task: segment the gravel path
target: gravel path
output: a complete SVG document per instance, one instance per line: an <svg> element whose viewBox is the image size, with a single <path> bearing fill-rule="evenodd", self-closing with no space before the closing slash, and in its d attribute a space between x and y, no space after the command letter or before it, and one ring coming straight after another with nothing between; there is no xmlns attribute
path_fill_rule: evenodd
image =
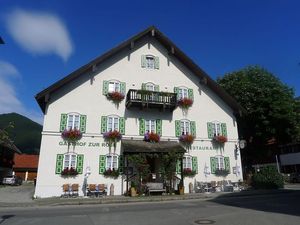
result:
<svg viewBox="0 0 300 225"><path fill-rule="evenodd" d="M34 193L34 185L31 183L24 183L23 185L17 186L0 186L0 202L22 203L33 202L32 197Z"/></svg>

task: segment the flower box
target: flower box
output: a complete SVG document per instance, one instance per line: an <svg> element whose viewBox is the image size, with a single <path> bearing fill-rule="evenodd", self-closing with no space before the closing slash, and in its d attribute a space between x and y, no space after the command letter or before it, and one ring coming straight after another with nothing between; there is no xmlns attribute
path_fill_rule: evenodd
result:
<svg viewBox="0 0 300 225"><path fill-rule="evenodd" d="M215 172L216 175L219 176L227 176L229 173L230 172L224 169L216 169Z"/></svg>
<svg viewBox="0 0 300 225"><path fill-rule="evenodd" d="M74 176L78 175L78 171L72 167L70 168L65 168L61 173L62 176Z"/></svg>
<svg viewBox="0 0 300 225"><path fill-rule="evenodd" d="M192 144L195 138L194 136L190 134L185 134L187 135L182 135L179 137L179 141L183 143L183 144L190 145Z"/></svg>
<svg viewBox="0 0 300 225"><path fill-rule="evenodd" d="M115 102L121 102L124 98L125 97L123 93L115 91L116 92L110 92L107 94L107 98L110 100L114 101Z"/></svg>
<svg viewBox="0 0 300 225"><path fill-rule="evenodd" d="M186 177L192 177L196 175L196 172L189 168L184 168L183 171L183 176Z"/></svg>
<svg viewBox="0 0 300 225"><path fill-rule="evenodd" d="M75 128L75 129L64 130L61 135L63 139L70 143L71 142L75 142L81 139L82 138L82 134L81 134L80 130L79 130Z"/></svg>
<svg viewBox="0 0 300 225"><path fill-rule="evenodd" d="M227 137L226 137L222 135L216 135L218 136L214 136L213 140L221 144L225 144L223 143L227 142Z"/></svg>
<svg viewBox="0 0 300 225"><path fill-rule="evenodd" d="M115 179L119 177L119 170L111 169L106 169L108 170L104 171L103 175L106 177L110 177Z"/></svg>
<svg viewBox="0 0 300 225"><path fill-rule="evenodd" d="M160 136L157 134L153 132L149 132L145 133L144 137L144 141L149 142L159 142L160 140Z"/></svg>
<svg viewBox="0 0 300 225"><path fill-rule="evenodd" d="M114 131L110 131L103 134L104 139L105 139L110 142L114 142L115 143L121 140L122 139L122 135L119 131L115 130Z"/></svg>
<svg viewBox="0 0 300 225"><path fill-rule="evenodd" d="M189 98L182 98L177 101L179 102L177 102L180 107L188 109L186 108L188 108L192 106L193 102L193 100Z"/></svg>

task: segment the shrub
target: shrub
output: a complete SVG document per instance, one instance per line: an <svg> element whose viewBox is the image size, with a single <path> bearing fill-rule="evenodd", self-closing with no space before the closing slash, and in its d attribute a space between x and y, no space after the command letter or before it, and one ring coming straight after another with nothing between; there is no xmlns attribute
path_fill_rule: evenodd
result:
<svg viewBox="0 0 300 225"><path fill-rule="evenodd" d="M252 186L257 189L274 189L283 188L284 182L283 176L280 174L278 172L275 166L268 166L267 167L263 167L259 172L253 175L252 180Z"/></svg>

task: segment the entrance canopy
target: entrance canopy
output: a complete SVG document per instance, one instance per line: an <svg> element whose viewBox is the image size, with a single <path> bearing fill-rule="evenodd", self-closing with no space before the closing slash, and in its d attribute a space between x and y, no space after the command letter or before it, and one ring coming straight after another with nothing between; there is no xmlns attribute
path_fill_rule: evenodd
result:
<svg viewBox="0 0 300 225"><path fill-rule="evenodd" d="M124 154L125 153L160 153L175 152L179 152L183 153L186 151L178 142L172 141L161 141L157 143L147 142L140 140L122 140L122 145Z"/></svg>

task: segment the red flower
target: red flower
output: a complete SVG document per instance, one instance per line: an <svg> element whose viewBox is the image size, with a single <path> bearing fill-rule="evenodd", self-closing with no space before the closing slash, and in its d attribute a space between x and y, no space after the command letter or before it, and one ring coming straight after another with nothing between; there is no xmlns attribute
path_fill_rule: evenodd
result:
<svg viewBox="0 0 300 225"><path fill-rule="evenodd" d="M63 139L69 142L75 142L80 139L81 139L82 135L80 131L79 130L75 128L75 129L64 130L62 133L62 135L61 135Z"/></svg>
<svg viewBox="0 0 300 225"><path fill-rule="evenodd" d="M144 137L144 141L151 142L159 142L160 140L160 136L157 134L153 132L147 132Z"/></svg>
<svg viewBox="0 0 300 225"><path fill-rule="evenodd" d="M226 137L222 135L217 135L219 136L215 136L214 139L216 141L220 143L224 143L227 142L227 137Z"/></svg>
<svg viewBox="0 0 300 225"><path fill-rule="evenodd" d="M190 134L185 134L187 135L181 135L179 139L179 141L180 141L185 144L192 144L195 138L194 136Z"/></svg>
<svg viewBox="0 0 300 225"><path fill-rule="evenodd" d="M119 102L123 100L125 96L124 95L123 93L118 92L114 91L116 92L109 92L107 95L107 97L113 101L115 101Z"/></svg>
<svg viewBox="0 0 300 225"><path fill-rule="evenodd" d="M193 102L193 100L189 98L182 98L178 101L178 105L184 108L190 108L188 107L192 106Z"/></svg>

